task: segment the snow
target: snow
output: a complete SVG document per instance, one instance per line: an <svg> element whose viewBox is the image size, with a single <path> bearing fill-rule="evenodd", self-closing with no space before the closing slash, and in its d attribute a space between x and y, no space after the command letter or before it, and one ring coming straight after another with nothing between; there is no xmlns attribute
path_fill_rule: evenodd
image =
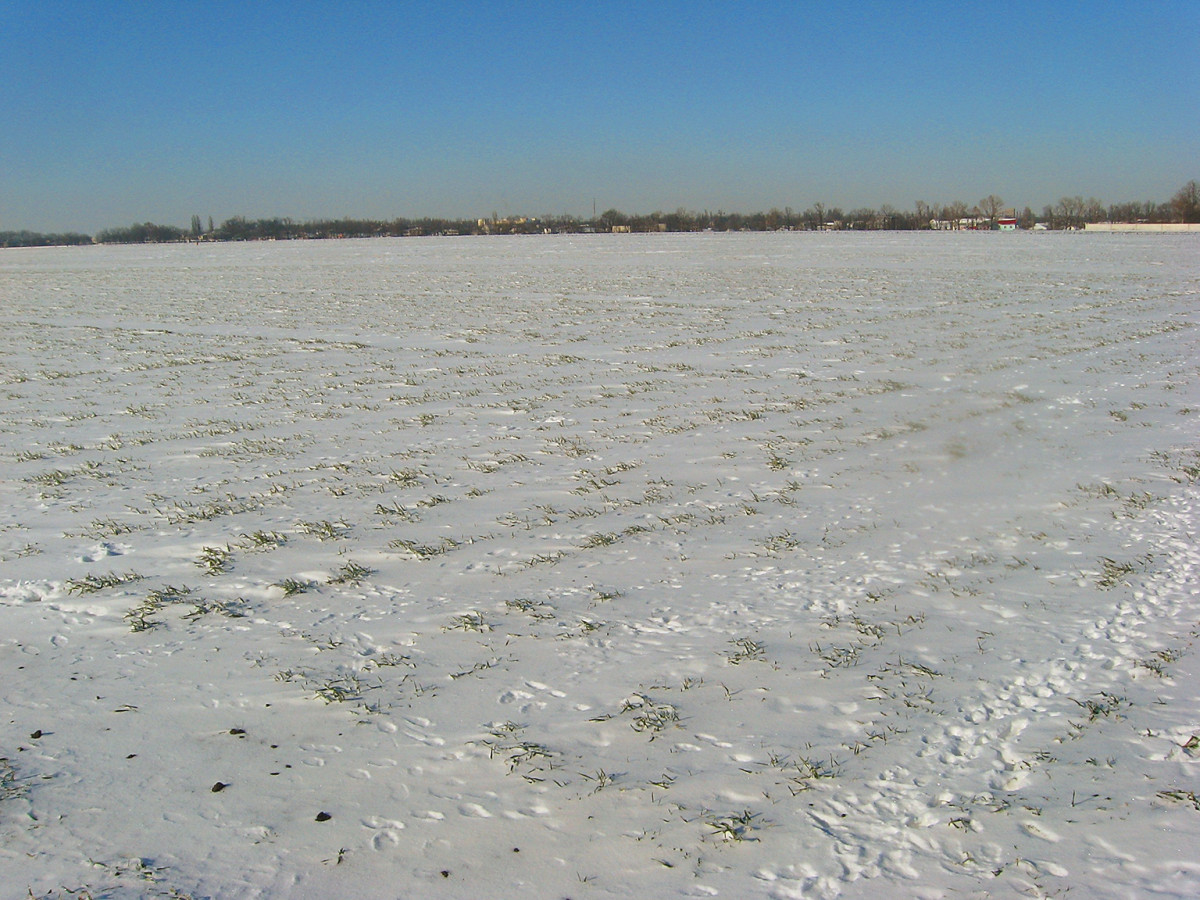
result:
<svg viewBox="0 0 1200 900"><path fill-rule="evenodd" d="M1200 475L1196 239L1189 235L760 234L428 239L9 250L0 255L0 897L759 897L1195 896L1200 890L1200 716L1197 485Z"/></svg>

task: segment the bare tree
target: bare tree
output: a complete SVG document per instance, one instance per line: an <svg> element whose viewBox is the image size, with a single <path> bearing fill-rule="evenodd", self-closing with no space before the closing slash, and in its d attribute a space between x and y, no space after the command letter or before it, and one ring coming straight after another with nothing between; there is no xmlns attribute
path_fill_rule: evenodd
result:
<svg viewBox="0 0 1200 900"><path fill-rule="evenodd" d="M1200 222L1200 183L1195 180L1191 180L1180 189L1171 199L1171 207L1176 217L1181 221L1187 223L1195 223Z"/></svg>
<svg viewBox="0 0 1200 900"><path fill-rule="evenodd" d="M958 227L959 221L965 217L967 212L967 206L963 201L959 200L946 205L943 209L943 217L956 224L952 227Z"/></svg>
<svg viewBox="0 0 1200 900"><path fill-rule="evenodd" d="M915 216L918 228L928 228L934 216L930 207L925 201L917 200L915 203Z"/></svg>
<svg viewBox="0 0 1200 900"><path fill-rule="evenodd" d="M983 216L990 220L995 220L1004 207L1004 202L1002 198L993 194L990 194L979 202L979 208Z"/></svg>
<svg viewBox="0 0 1200 900"><path fill-rule="evenodd" d="M1063 227L1070 228L1078 228L1082 223L1086 205L1084 200L1079 196L1061 198L1056 206L1055 211Z"/></svg>
<svg viewBox="0 0 1200 900"><path fill-rule="evenodd" d="M618 210L614 208L610 208L600 215L600 220L606 229L610 230L615 226L622 226L628 224L628 217Z"/></svg>

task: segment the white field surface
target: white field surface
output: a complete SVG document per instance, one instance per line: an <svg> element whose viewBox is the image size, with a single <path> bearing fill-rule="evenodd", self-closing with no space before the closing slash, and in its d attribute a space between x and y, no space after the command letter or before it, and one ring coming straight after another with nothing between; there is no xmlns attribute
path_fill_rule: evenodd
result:
<svg viewBox="0 0 1200 900"><path fill-rule="evenodd" d="M589 898L604 897L1192 897L1200 893L1200 520L1200 243L1192 235L794 235L554 236L0 251L0 900L54 897Z"/></svg>

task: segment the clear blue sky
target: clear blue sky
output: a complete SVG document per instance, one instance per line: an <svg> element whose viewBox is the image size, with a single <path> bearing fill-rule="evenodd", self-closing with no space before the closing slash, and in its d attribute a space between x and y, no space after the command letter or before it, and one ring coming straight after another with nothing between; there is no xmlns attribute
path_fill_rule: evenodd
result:
<svg viewBox="0 0 1200 900"><path fill-rule="evenodd" d="M593 202L632 213L674 208L748 210L813 205L913 207L914 201L974 203L991 192L1035 211L1065 195L1095 196L1103 201L1164 200L1200 172L1200 0L881 2L440 2L251 2L0 0L0 229L83 230L147 221L186 226L192 216L371 217L561 213L590 215Z"/></svg>

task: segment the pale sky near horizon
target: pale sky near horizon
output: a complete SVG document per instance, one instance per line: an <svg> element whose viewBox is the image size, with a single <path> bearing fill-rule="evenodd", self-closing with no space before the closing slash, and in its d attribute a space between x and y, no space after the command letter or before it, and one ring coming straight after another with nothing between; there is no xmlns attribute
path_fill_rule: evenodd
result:
<svg viewBox="0 0 1200 900"><path fill-rule="evenodd" d="M192 217L404 217L566 213L588 217L594 204L631 213L676 208L749 211L813 205L913 207L914 201L975 203L989 193L1037 211L1063 196L1165 201L1189 179L1200 179L1200 0L1149 2L702 2L253 2L0 0L0 230L86 231L145 221L186 226Z"/></svg>

